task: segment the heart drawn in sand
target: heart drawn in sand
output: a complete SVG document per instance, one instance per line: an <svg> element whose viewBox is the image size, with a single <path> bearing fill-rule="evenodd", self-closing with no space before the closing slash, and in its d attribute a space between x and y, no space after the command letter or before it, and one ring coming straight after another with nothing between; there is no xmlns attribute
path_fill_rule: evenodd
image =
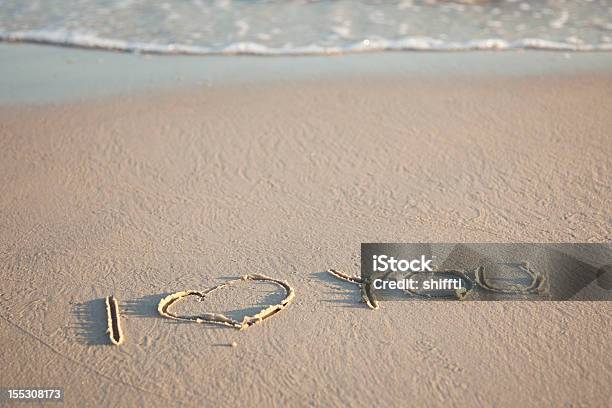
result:
<svg viewBox="0 0 612 408"><path fill-rule="evenodd" d="M237 279L231 280L203 291L189 290L174 293L162 299L158 305L158 311L161 316L176 320L200 323L212 323L236 328L240 330L245 329L253 325L258 323L284 309L295 298L295 291L285 282L259 274L248 274ZM220 313L204 313L194 317L177 315L169 311L171 305L187 297L192 296L198 297L201 301L209 294L217 290L248 280L255 281L264 281L273 283L281 287L285 290L285 297L277 304L271 305L264 308L252 316L244 316L242 321L237 320Z"/></svg>

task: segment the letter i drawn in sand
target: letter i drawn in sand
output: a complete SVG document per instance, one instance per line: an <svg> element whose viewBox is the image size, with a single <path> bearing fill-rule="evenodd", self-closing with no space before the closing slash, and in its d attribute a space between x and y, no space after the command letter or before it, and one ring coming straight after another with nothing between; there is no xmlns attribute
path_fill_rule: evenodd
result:
<svg viewBox="0 0 612 408"><path fill-rule="evenodd" d="M121 329L119 308L117 300L113 295L106 297L107 322L108 326L107 332L109 336L111 343L115 345L120 345L124 342L124 337Z"/></svg>

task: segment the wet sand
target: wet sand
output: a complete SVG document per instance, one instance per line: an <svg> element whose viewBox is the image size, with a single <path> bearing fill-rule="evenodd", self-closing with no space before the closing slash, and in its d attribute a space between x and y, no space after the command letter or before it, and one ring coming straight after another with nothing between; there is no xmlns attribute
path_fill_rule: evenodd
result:
<svg viewBox="0 0 612 408"><path fill-rule="evenodd" d="M470 74L449 68L444 75L404 74L398 65L384 75L367 71L289 78L142 88L88 98L57 99L52 103L0 105L0 265L2 279L0 325L2 386L64 386L66 405L132 405L309 406L448 406L471 405L518 406L564 405L609 406L612 365L608 356L612 325L610 302L385 302L378 311L368 310L353 284L336 280L324 272L331 267L358 274L360 242L607 242L611 241L612 76L609 69L569 70L543 74L539 65L529 72ZM164 319L157 314L158 301L175 291L205 289L252 272L288 281L297 295L288 308L244 331ZM283 299L277 288L253 281L218 291L210 303L184 303L185 312L219 312L241 321L241 316ZM108 344L105 296L118 298L125 341L119 348ZM504 56L528 67L528 52ZM444 64L429 54L430 69ZM13 89L22 95L33 90Z"/></svg>

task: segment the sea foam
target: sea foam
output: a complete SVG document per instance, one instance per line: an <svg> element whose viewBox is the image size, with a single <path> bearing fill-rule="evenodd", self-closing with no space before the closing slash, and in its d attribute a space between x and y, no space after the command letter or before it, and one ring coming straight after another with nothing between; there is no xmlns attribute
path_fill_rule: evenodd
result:
<svg viewBox="0 0 612 408"><path fill-rule="evenodd" d="M531 3L514 0L484 1L443 1L423 0L374 2L370 1L273 1L229 2L130 0L82 0L76 3L62 0L56 2L5 0L0 15L0 41L25 42L141 53L207 55L325 55L385 51L452 51L529 49L567 51L612 51L612 1L569 2L559 0Z"/></svg>

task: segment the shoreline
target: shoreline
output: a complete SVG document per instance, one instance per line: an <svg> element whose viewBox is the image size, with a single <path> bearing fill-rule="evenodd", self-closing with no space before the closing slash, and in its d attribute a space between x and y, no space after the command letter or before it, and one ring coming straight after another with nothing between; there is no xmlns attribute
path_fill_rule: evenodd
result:
<svg viewBox="0 0 612 408"><path fill-rule="evenodd" d="M221 46L206 46L175 43L169 44L151 43L99 37L92 35L73 32L40 30L9 32L0 31L0 42L16 44L46 45L98 51L123 52L150 55L191 56L272 56L278 57L305 56L323 56L361 54L383 52L458 52L481 51L530 51L528 50L563 52L612 52L612 45L608 42L589 44L525 37L512 40L495 37L462 41L445 41L429 37L407 37L396 39L388 39L382 38L374 40L365 39L346 44L328 46L315 44L292 47L271 47L255 42L236 42Z"/></svg>

